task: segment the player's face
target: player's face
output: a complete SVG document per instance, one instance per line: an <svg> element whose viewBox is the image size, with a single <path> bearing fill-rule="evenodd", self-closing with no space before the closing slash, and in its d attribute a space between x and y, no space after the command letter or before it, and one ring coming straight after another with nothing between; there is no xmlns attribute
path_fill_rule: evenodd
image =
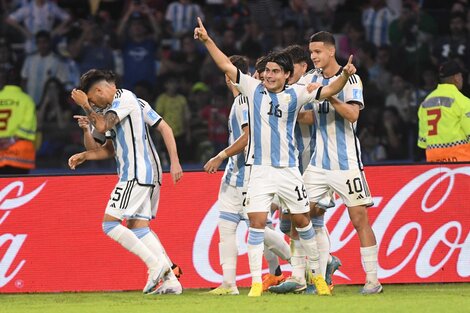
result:
<svg viewBox="0 0 470 313"><path fill-rule="evenodd" d="M304 62L300 63L294 63L294 72L292 76L290 77L288 82L289 84L293 84L299 81L299 80L305 73L307 68L307 64Z"/></svg>
<svg viewBox="0 0 470 313"><path fill-rule="evenodd" d="M315 68L323 68L327 67L332 57L334 57L334 47L331 46L322 42L310 42L309 47L311 59L314 64Z"/></svg>
<svg viewBox="0 0 470 313"><path fill-rule="evenodd" d="M264 84L267 90L271 92L279 92L283 90L286 82L290 75L290 71L286 73L277 63L272 62L268 62L265 69L264 74Z"/></svg>

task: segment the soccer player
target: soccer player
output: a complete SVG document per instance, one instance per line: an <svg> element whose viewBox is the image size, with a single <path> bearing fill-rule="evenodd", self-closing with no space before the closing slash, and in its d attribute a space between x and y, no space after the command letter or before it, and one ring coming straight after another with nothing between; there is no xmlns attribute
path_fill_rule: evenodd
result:
<svg viewBox="0 0 470 313"><path fill-rule="evenodd" d="M165 280L159 287L155 288L165 276L171 276L170 265L167 260L166 254L156 234L149 229L149 220L155 217L159 195L161 180L161 168L153 144L149 142L150 137L143 116L143 109L133 93L124 89L117 89L115 85L107 81L108 72L93 69L81 76L79 89L72 90L72 99L85 110L88 118L96 129L102 133L106 132L107 139L105 143L98 148L73 155L69 160L69 165L71 169L88 160L96 160L108 158L115 156L118 166L119 181L111 194L105 213L103 221L103 229L106 235L119 243L129 251L137 255L147 266L149 270L148 280L143 290L144 294L153 293L160 293L168 288L172 280ZM183 175L177 156L174 139L168 154L173 155L171 172L174 182L179 181ZM165 122L152 110L145 115L156 123L164 125L159 128L162 132L164 138L172 136L171 129L164 129ZM91 104L96 107L105 111L104 115L94 111ZM174 285L173 293L181 293L181 286ZM123 219L127 219L127 228L121 225Z"/></svg>
<svg viewBox="0 0 470 313"><path fill-rule="evenodd" d="M280 293L297 292L304 289L305 285L303 277L306 270L306 257L305 252L300 243L298 235L296 231L292 226L288 212L284 212L281 216L281 230L288 235L291 239L292 259L291 257L292 272L292 276L285 282L276 287L270 288L269 290L276 293ZM341 264L338 258L334 256L330 256L328 232L324 226L323 216L318 217L314 216L312 219L319 256L320 271L331 290L332 282L331 277L333 273ZM311 125L297 123L295 126L295 133L296 145L299 152L299 170L302 174L307 167L313 154L315 147L315 124ZM284 49L292 58L294 66L293 74L289 79L289 85L297 83L305 83L304 78L311 62L308 50L300 45L291 45ZM334 206L332 191L319 201L322 206L329 207ZM313 109L313 103L307 103L298 114L311 114L311 111L305 111ZM306 293L315 293L314 287L307 282L307 286Z"/></svg>
<svg viewBox="0 0 470 313"><path fill-rule="evenodd" d="M205 164L204 170L209 173L215 173L225 159L229 158L221 184L218 198L220 210L218 226L220 239L219 246L220 263L223 270L223 281L221 285L208 293L216 295L235 295L240 294L236 285L236 268L238 252L236 238L236 229L241 220L248 220L244 211L245 197L250 168L245 167L245 156L243 152L248 142L248 99L240 93L226 75L226 83L235 98L231 108L228 125L230 134L228 147L212 158ZM282 235L267 227L266 228L265 244L268 252L272 250L277 260L277 255L286 260L290 260L290 252L289 245L283 240ZM235 54L229 58L232 64L244 74L248 74L248 63L244 57Z"/></svg>
<svg viewBox="0 0 470 313"><path fill-rule="evenodd" d="M316 148L309 164L303 175L304 180L311 203L311 216L324 216L325 210L316 205L332 188L339 195L347 207L351 221L357 232L361 246L360 251L366 274L366 283L360 292L364 294L373 294L382 292L382 287L377 277L378 249L374 233L369 222L366 208L373 204L369 189L366 181L360 155L360 145L356 132L356 123L360 111L364 106L361 81L358 75L352 75L338 95L316 103L312 114L304 115L310 123L316 122ZM335 55L335 39L331 33L322 31L311 35L309 46L311 57L316 69L306 75L305 80L309 82L316 82L326 86L333 83L342 78L343 69L337 62Z"/></svg>
<svg viewBox="0 0 470 313"><path fill-rule="evenodd" d="M355 71L351 56L348 63L344 68L341 78L327 86L320 87L314 90L308 86L297 84L286 89L286 83L293 70L292 60L288 54L281 52L274 52L267 56L267 62L264 74L264 83L248 75L241 73L219 49L208 35L200 19L198 19L199 26L194 29L194 37L203 42L216 64L248 99L250 118L250 137L247 160L252 166L246 200L247 210L250 222L248 245L248 252L252 282L252 286L248 296L261 296L262 292L261 271L265 224L274 194L278 195L280 200L290 211L293 221L309 260L310 267L315 273L315 284L318 294L331 294L323 278L319 273L318 254L315 248L314 232L309 216L309 204L302 178L298 169L297 151L294 144L294 128L298 112L302 106L316 99L323 99L338 93Z"/></svg>

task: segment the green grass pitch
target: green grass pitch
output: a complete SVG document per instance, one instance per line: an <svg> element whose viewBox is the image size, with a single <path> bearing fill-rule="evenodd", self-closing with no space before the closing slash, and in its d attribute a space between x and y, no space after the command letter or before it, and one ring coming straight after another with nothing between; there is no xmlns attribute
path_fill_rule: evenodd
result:
<svg viewBox="0 0 470 313"><path fill-rule="evenodd" d="M138 292L67 293L41 294L0 294L0 313L27 313L42 312L61 313L78 312L82 313L103 312L112 312L139 313L144 312L161 313L184 312L218 313L235 312L264 312L268 313L283 312L346 312L350 313L363 312L414 312L450 312L454 313L463 312L470 312L470 283L454 284L393 285L385 285L383 294L377 295L363 296L358 293L360 286L336 286L333 297L324 297L309 295L277 295L266 293L260 298L247 298L248 289L242 287L240 296L212 296L203 293L208 290L185 290L183 294L178 296L173 295L145 296Z"/></svg>

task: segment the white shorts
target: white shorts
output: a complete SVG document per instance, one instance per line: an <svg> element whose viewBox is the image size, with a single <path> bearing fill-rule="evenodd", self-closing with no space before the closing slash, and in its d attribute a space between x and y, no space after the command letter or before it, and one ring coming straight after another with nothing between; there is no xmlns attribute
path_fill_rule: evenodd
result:
<svg viewBox="0 0 470 313"><path fill-rule="evenodd" d="M346 170L326 170L310 165L309 165L304 173L303 177L309 198L310 202L317 203L323 198L328 195L330 188L334 190L341 198L347 207L362 206L362 205L371 206L373 203L367 182L365 178L364 172L358 169Z"/></svg>
<svg viewBox="0 0 470 313"><path fill-rule="evenodd" d="M307 193L300 173L298 167L292 167L278 168L270 166L258 165L253 165L247 191L246 206L247 213L256 212L270 212L275 193L279 198L279 202L281 207L289 210L291 214L300 214L309 212L309 203Z"/></svg>
<svg viewBox="0 0 470 313"><path fill-rule="evenodd" d="M220 188L218 197L218 201L219 211L231 213L235 214L239 214L243 219L247 219L247 217L244 208L247 187L238 187L227 184L225 181L222 181Z"/></svg>
<svg viewBox="0 0 470 313"><path fill-rule="evenodd" d="M160 187L158 184L154 187L150 186L143 186L138 184L136 180L132 180L125 182L118 182L111 194L106 208L105 213L119 219L138 219L149 220L155 217L159 201Z"/></svg>

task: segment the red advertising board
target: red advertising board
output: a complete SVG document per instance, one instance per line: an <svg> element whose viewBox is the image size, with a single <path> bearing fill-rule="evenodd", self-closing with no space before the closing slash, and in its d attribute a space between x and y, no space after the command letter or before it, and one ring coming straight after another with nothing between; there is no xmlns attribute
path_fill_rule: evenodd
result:
<svg viewBox="0 0 470 313"><path fill-rule="evenodd" d="M115 175L92 175L15 178L0 178L0 292L46 292L69 291L120 290L141 289L146 282L146 268L138 258L104 235L100 227L104 207L117 179ZM379 278L384 283L470 282L470 203L467 198L470 193L470 164L449 165L387 166L365 168L375 205L368 211L379 245ZM221 282L221 268L218 263L217 200L218 188L222 172L215 175L193 172L184 174L183 180L176 185L172 184L169 176L165 176L157 218L152 224L172 260L183 268L184 274L181 280L185 288L214 287ZM335 207L327 212L325 220L331 236L332 252L342 260L343 265L334 277L335 284L362 284L365 277L360 260L359 241L349 220L346 208L338 198ZM248 286L250 282L245 240L247 227L243 224L238 229L239 253L237 276L240 286ZM290 270L289 264L283 264L283 270ZM277 227L277 220L275 215L273 222Z"/></svg>

